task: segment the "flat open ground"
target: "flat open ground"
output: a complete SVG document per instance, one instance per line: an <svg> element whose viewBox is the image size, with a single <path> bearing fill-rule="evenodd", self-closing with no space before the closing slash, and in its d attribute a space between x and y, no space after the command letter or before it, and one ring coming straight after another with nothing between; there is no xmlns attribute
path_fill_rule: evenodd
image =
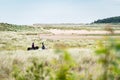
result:
<svg viewBox="0 0 120 80"><path fill-rule="evenodd" d="M120 38L119 33L120 35L120 30L118 30L114 31L114 35L109 35L111 33L107 31L102 31L104 30L100 31L94 30L96 31L89 30L91 31L85 30L64 30L52 29L50 30L46 30L50 33L48 34L39 34L40 38L43 39L50 39L54 40L65 39L101 39L105 37L102 37L106 35L109 36L110 36L114 38Z"/></svg>

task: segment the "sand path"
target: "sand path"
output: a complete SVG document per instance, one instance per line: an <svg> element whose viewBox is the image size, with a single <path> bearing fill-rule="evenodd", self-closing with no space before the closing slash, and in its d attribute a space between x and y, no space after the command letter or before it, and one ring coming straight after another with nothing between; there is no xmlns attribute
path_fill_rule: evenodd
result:
<svg viewBox="0 0 120 80"><path fill-rule="evenodd" d="M94 30L96 31L81 30L62 30L52 29L47 31L51 33L49 34L40 34L40 38L43 39L50 39L55 40L70 39L101 39L105 38L101 35L109 34L109 32L107 31L100 31ZM120 30L116 31L113 33L117 34L120 34ZM116 38L120 38L120 36L118 35L116 36L112 36L110 37Z"/></svg>

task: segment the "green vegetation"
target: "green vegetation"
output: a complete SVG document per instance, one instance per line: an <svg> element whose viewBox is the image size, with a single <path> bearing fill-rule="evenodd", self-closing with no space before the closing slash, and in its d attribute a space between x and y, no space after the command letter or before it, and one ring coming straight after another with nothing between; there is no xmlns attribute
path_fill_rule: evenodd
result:
<svg viewBox="0 0 120 80"><path fill-rule="evenodd" d="M103 72L99 79L102 80L119 80L120 78L120 70L119 66L120 68L119 62L120 64L120 56L119 52L120 48L120 42L117 40L111 39L111 38L107 40L105 44L100 43L102 42L99 43L97 48L96 53L99 57L98 61L101 65L102 63L102 68Z"/></svg>
<svg viewBox="0 0 120 80"><path fill-rule="evenodd" d="M19 25L4 23L0 23L0 31L13 31L18 32L29 31L33 31L37 32L42 31L40 32L48 33L43 31L46 30L53 29L68 30L88 30L86 31L95 30L104 30L105 26L107 26L107 24L41 24L35 25L35 24L30 26L24 25ZM116 30L120 30L119 24L111 24L112 29Z"/></svg>
<svg viewBox="0 0 120 80"><path fill-rule="evenodd" d="M47 77L49 73L49 69L48 66L47 66L43 63L39 63L37 59L33 59L32 64L32 65L25 70L25 72L21 70L20 69L17 65L14 65L12 75L14 76L15 80L46 80L46 76Z"/></svg>
<svg viewBox="0 0 120 80"><path fill-rule="evenodd" d="M38 28L34 27L25 25L17 25L5 23L0 23L0 31L16 31L14 32L23 31L38 31L42 29L40 28L36 27Z"/></svg>
<svg viewBox="0 0 120 80"><path fill-rule="evenodd" d="M92 22L95 23L120 23L120 16L116 16L118 17L112 17L103 19L99 19L99 20Z"/></svg>
<svg viewBox="0 0 120 80"><path fill-rule="evenodd" d="M1 23L0 28L0 76L0 80L119 80L120 78L120 50L119 33L115 34L114 33L115 31L119 31L120 28L118 26L120 25L108 26L107 26L103 24L96 25L98 24L93 24L88 26L83 29L83 27L79 27L83 30L87 29L92 31L101 30L99 31L105 30L103 31L107 30L109 34L84 34L80 35L76 34L72 34L71 36L82 36L79 40L79 38L75 39L58 39L60 40L52 39L44 39L40 38L41 34L51 34L52 36L56 35L49 32L50 27L48 25L49 29L42 27L37 27L23 26L13 25L5 23ZM27 51L27 47L31 47L31 42L34 42L37 46L41 47L41 43L44 42L47 49L45 50L40 50L42 49L37 50ZM56 26L56 29L69 29L67 30L73 29L72 27L76 28L75 27L71 25L71 27L69 28L60 28L62 27L58 28ZM101 38L102 36L106 36L105 38ZM94 36L91 38L87 38L91 36ZM64 34L61 35L64 36ZM76 30L78 29L77 27Z"/></svg>
<svg viewBox="0 0 120 80"><path fill-rule="evenodd" d="M32 66L26 68L25 72L21 70L20 71L18 67L13 68L13 76L15 79L16 80L119 80L120 78L120 64L119 66L120 60L120 56L119 52L120 48L120 44L119 41L115 41L114 39L107 39L105 44L99 43L96 50L96 55L97 53L98 58L95 62L95 64L99 64L99 66L94 66L97 67L101 66L103 67L99 68L101 72L99 76L98 75L96 79L93 77L97 75L96 74L98 74L98 70L97 69L97 73L95 74L91 74L91 71L89 74L89 70L87 70L91 68L86 68L88 66L84 66L83 69L81 66L85 64L87 65L92 62L88 60L83 61L83 64L79 64L79 66L76 60L71 56L69 52L64 49L64 50L59 49L57 53L59 56L59 58L57 59L51 59L48 64L48 62L46 62L38 63L41 62L41 61L37 59L37 61L37 63L33 57ZM80 72L85 68L85 70L84 71L85 75L83 76L82 72L81 74ZM90 67L89 65L88 67Z"/></svg>
<svg viewBox="0 0 120 80"><path fill-rule="evenodd" d="M102 23L100 24L34 24L33 27L42 27L43 29L47 29L47 30L51 29L55 29L66 30L89 30L87 31L94 30L104 30L105 26L107 26L107 24ZM111 24L112 29L116 30L120 30L119 24Z"/></svg>
<svg viewBox="0 0 120 80"><path fill-rule="evenodd" d="M20 68L16 66L12 69L14 69L12 73L12 74L15 79L16 80L48 80L46 79L53 80L76 80L75 76L73 75L76 75L72 72L71 71L72 67L73 69L74 63L72 59L72 58L68 52L64 51L62 55L61 53L61 58L60 56L59 60L55 60L55 63L49 63L45 62L47 63L41 62L40 64L38 59L33 59L32 64L32 66L28 67L25 71L25 72L19 69ZM54 65L55 66L50 66L50 65ZM56 69L54 68L57 67Z"/></svg>

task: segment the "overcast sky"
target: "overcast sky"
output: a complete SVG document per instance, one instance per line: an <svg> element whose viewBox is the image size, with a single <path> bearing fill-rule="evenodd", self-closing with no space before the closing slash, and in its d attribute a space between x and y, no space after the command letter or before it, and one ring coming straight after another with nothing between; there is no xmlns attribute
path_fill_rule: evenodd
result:
<svg viewBox="0 0 120 80"><path fill-rule="evenodd" d="M95 20L109 17L116 16L120 16L120 0L0 0L0 22L5 22L15 24L26 24L43 23L89 23L94 21Z"/></svg>

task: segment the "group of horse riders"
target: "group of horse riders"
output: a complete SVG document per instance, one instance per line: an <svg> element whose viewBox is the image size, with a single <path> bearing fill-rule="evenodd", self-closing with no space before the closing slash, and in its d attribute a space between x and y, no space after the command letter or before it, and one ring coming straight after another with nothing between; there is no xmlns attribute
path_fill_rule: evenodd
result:
<svg viewBox="0 0 120 80"><path fill-rule="evenodd" d="M34 42L33 42L31 47L28 47L27 50L34 50L39 49L39 47L34 45ZM42 45L41 49L44 50L45 48L45 46L43 42L42 41Z"/></svg>

